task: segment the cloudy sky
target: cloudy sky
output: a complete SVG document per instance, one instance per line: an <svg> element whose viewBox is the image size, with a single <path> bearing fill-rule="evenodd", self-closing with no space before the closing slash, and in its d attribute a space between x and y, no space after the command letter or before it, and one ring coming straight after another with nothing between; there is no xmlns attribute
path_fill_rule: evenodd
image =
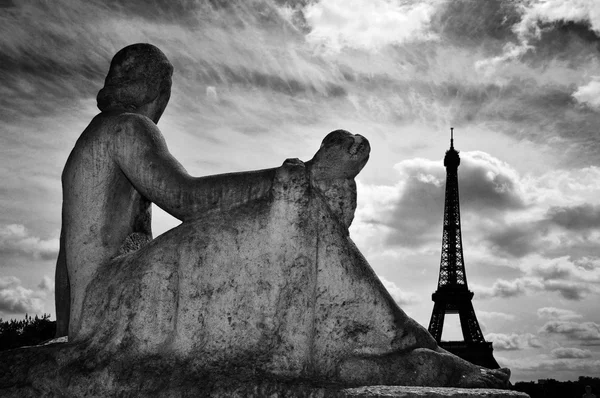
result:
<svg viewBox="0 0 600 398"><path fill-rule="evenodd" d="M459 172L465 263L478 319L499 363L513 370L512 382L544 378L575 379L580 375L598 376L600 356L600 135L600 3L596 0L239 0L33 1L0 0L0 317L7 319L46 312L54 315L53 282L60 224L62 167L79 134L97 112L95 99L114 53L129 43L150 42L162 49L175 66L172 100L159 124L171 151L193 176L279 166L287 157L310 159L327 133L340 127L366 136L372 144L371 159L358 178L358 210L350 234L404 311L427 327L439 272L445 175L442 159L449 144L449 127L455 127L455 143L462 160ZM156 235L176 225L177 221L155 208L153 226ZM459 339L457 317L448 316L444 339Z"/></svg>

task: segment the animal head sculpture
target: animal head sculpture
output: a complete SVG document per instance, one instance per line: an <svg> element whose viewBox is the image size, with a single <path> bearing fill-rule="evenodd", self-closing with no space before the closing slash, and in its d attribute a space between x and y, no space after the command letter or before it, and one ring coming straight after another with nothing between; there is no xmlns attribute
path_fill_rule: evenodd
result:
<svg viewBox="0 0 600 398"><path fill-rule="evenodd" d="M346 229L351 225L356 207L356 185L354 178L362 169L368 161L370 152L370 145L367 139L360 135L355 135L343 130L337 130L328 134L322 142L320 148L312 159L306 163L311 183L325 198L331 210L339 219Z"/></svg>
<svg viewBox="0 0 600 398"><path fill-rule="evenodd" d="M319 150L307 164L311 170L311 179L316 180L347 179L354 178L362 169L369 159L370 145L367 139L360 135L355 135L343 130L335 130L327 135L323 140Z"/></svg>

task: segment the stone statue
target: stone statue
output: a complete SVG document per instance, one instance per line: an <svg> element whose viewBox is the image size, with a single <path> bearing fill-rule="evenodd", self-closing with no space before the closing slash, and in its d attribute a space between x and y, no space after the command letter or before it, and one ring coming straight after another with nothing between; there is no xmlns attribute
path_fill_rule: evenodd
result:
<svg viewBox="0 0 600 398"><path fill-rule="evenodd" d="M215 372L233 374L271 375L292 379L307 379L351 385L377 384L506 388L509 369L489 370L469 363L439 348L431 335L399 308L347 234L357 202L354 178L368 161L370 147L366 138L340 130L329 133L311 161L288 159L278 168L197 178L189 176L169 152L156 124L169 99L172 67L159 49L147 44L136 44L120 50L112 61L105 85L97 97L101 112L83 132L69 158L63 174L63 220L56 280L59 335L68 333L70 342L84 345L90 358L106 357L135 365L161 357L186 364L190 372ZM184 223L152 241L149 208L152 201Z"/></svg>
<svg viewBox="0 0 600 398"><path fill-rule="evenodd" d="M62 175L63 193L62 223L59 253L56 270L56 288L57 336L67 335L74 339L79 331L82 301L86 288L98 268L132 245L138 246L152 240L150 206L152 202L184 222L213 209L224 211L241 202L264 196L269 191L274 170L270 170L195 178L190 176L168 150L164 138L156 126L170 98L173 67L163 53L157 48L148 44L134 44L119 51L113 59L104 86L97 98L100 114L95 117L79 138L68 159Z"/></svg>

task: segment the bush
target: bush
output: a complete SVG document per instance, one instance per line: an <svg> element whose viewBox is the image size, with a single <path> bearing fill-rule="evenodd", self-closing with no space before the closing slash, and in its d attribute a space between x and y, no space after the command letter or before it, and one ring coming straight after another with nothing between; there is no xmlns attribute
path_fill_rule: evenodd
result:
<svg viewBox="0 0 600 398"><path fill-rule="evenodd" d="M24 346L30 346L37 345L53 338L56 331L56 321L49 321L50 315L44 313L40 319L36 314L35 319L26 314L25 319L20 321L16 320L4 321L0 318L0 351L11 349Z"/></svg>

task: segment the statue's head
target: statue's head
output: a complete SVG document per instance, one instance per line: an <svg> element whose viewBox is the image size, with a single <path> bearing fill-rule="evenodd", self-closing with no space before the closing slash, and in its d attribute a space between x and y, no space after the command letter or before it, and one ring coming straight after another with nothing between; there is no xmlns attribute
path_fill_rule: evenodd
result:
<svg viewBox="0 0 600 398"><path fill-rule="evenodd" d="M126 47L117 52L111 62L109 72L105 80L105 84L98 94L97 99L98 108L104 112L116 110L124 110L130 112L136 112L143 108L150 118L157 122L165 108L170 96L173 67L163 52L153 45L145 43L138 43Z"/></svg>
<svg viewBox="0 0 600 398"><path fill-rule="evenodd" d="M308 162L312 168L313 177L318 179L353 178L359 173L368 161L370 150L370 145L367 139L360 135L355 135L343 130L337 130L328 134L323 140L320 148L313 158Z"/></svg>

